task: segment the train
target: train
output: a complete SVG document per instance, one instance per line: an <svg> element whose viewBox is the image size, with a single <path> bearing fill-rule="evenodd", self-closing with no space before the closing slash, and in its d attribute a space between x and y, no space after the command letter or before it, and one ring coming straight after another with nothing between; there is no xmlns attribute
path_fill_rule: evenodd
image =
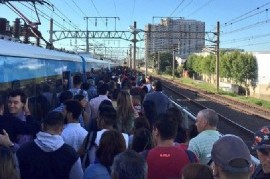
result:
<svg viewBox="0 0 270 179"><path fill-rule="evenodd" d="M52 88L58 88L55 86L61 86L64 78L70 80L72 76L77 73L81 73L85 81L88 75L95 70L105 69L109 70L113 67L118 65L110 61L95 59L88 56L78 54L74 54L53 50L47 49L29 44L25 44L4 39L0 39L0 95L4 95L5 92L12 89L21 88L26 91L28 96L34 96L37 92L37 86L39 89L41 84L49 84L53 85Z"/></svg>

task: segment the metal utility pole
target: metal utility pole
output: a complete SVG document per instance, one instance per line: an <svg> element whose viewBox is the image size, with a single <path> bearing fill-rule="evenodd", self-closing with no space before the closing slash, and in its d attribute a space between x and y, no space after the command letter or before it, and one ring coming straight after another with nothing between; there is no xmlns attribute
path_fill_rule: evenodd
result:
<svg viewBox="0 0 270 179"><path fill-rule="evenodd" d="M148 28L146 33L148 41L147 39L146 43L147 43L145 51L145 76L149 75L148 74L148 65L150 57L149 50L150 52L149 41L150 43L151 33L151 24L148 24Z"/></svg>
<svg viewBox="0 0 270 179"><path fill-rule="evenodd" d="M136 33L137 28L136 30L137 26L136 25L136 21L134 21L134 26L133 24L134 29L133 36L134 34L133 45L133 69L136 70L136 41L137 43L136 35L137 31Z"/></svg>
<svg viewBox="0 0 270 179"><path fill-rule="evenodd" d="M129 60L129 67L132 68L132 52L131 54L132 50L132 45L130 43L130 47Z"/></svg>
<svg viewBox="0 0 270 179"><path fill-rule="evenodd" d="M49 30L50 37L49 42L52 46L53 44L53 20L51 17L50 22L50 32Z"/></svg>
<svg viewBox="0 0 270 179"><path fill-rule="evenodd" d="M160 52L158 50L158 65L157 63L158 66L157 73L160 74Z"/></svg>
<svg viewBox="0 0 270 179"><path fill-rule="evenodd" d="M172 76L174 80L175 77L175 48L173 51L173 57L172 70Z"/></svg>
<svg viewBox="0 0 270 179"><path fill-rule="evenodd" d="M91 17L84 17L84 20L86 20L86 52L89 53L89 38L88 25L88 19Z"/></svg>
<svg viewBox="0 0 270 179"><path fill-rule="evenodd" d="M217 32L216 36L217 34L216 47L216 89L218 93L219 91L219 56L220 58L219 52L220 48L219 50L220 36L220 23L218 20L217 25Z"/></svg>

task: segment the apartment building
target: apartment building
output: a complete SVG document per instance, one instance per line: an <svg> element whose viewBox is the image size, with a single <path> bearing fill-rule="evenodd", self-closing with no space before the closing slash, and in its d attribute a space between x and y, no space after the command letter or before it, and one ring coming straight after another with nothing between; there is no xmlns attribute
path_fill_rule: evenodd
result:
<svg viewBox="0 0 270 179"><path fill-rule="evenodd" d="M196 52L200 52L205 46L205 23L200 21L192 20L187 20L182 18L176 19L166 18L168 19L161 19L160 24L149 24L144 27L146 32L144 41L145 43L145 50L146 54L151 54L157 52L172 52L175 48L177 51L177 56L184 59L188 57L188 55Z"/></svg>

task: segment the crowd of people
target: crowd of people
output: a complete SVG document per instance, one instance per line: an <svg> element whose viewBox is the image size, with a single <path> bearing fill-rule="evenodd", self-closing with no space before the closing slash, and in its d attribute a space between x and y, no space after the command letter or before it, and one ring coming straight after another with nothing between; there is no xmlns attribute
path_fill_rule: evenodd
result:
<svg viewBox="0 0 270 179"><path fill-rule="evenodd" d="M249 148L240 137L233 135L222 135L218 132L217 125L219 121L218 115L213 109L204 109L197 114L196 123L188 129L184 127L182 113L169 99L163 92L161 81L155 80L150 76L146 77L142 74L125 68L122 69L115 69L109 73L91 77L85 82L80 74L74 74L72 88L66 89L55 95L58 101L54 107L51 102L53 96L48 89L43 93L41 99L52 106L42 107L43 102L39 103L41 106L39 112L34 111L35 106L30 106L28 99L24 91L20 89L11 90L7 98L7 103L0 100L0 179L63 179L67 178L72 179L171 179L175 178L186 179L250 179L270 178L270 127L263 127L255 134L255 141L252 149L257 151L260 164L256 167L251 159Z"/></svg>

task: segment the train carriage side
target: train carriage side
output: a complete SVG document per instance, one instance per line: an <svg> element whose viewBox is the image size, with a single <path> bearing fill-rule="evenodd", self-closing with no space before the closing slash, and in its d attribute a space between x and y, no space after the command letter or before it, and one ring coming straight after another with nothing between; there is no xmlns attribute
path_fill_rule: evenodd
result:
<svg viewBox="0 0 270 179"><path fill-rule="evenodd" d="M31 96L36 93L37 93L36 88L38 84L45 83L57 84L62 83L62 74L68 71L70 75L78 72L83 73L82 59L80 56L52 50L45 49L40 47L13 42L4 40L0 40L0 92L3 92L9 89L18 88L22 88Z"/></svg>

